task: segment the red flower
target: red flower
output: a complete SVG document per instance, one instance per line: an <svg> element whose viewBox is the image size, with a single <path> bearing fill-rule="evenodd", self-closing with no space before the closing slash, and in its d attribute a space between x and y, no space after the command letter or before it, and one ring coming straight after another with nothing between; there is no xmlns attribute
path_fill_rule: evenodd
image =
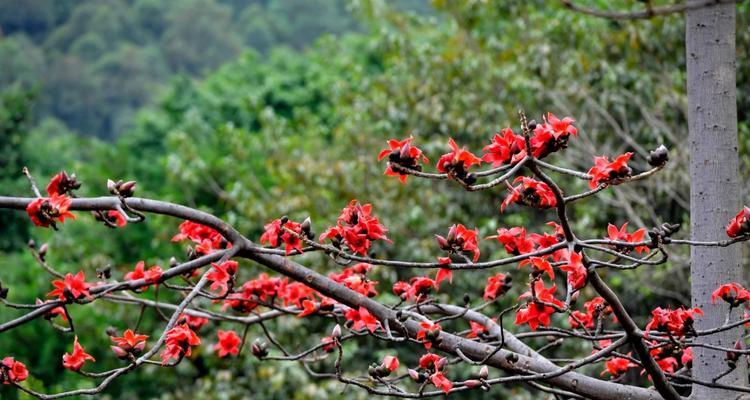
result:
<svg viewBox="0 0 750 400"><path fill-rule="evenodd" d="M537 208L549 208L557 206L557 201L554 193L546 183L527 177L519 176L512 182L515 184L521 181L521 184L514 187L509 187L510 193L504 200L501 205L501 211L502 213L509 204L514 203L521 205L525 205Z"/></svg>
<svg viewBox="0 0 750 400"><path fill-rule="evenodd" d="M499 242L504 245L505 249L510 255L516 255L525 254L534 251L534 245L532 241L526 238L526 230L522 227L514 227L510 229L501 228L497 230L497 235L487 237L487 239L495 238Z"/></svg>
<svg viewBox="0 0 750 400"><path fill-rule="evenodd" d="M373 240L382 240L392 242L386 237L387 228L380 224L379 219L371 214L372 210L371 204L360 205L357 200L352 200L347 207L344 208L337 221L337 226L329 227L320 237L321 242L327 239L331 239L336 246L343 242L352 251L366 256Z"/></svg>
<svg viewBox="0 0 750 400"><path fill-rule="evenodd" d="M421 302L432 290L438 288L438 282L428 277L412 277L409 283L401 281L396 282L393 286L393 292L404 300L416 299L417 302Z"/></svg>
<svg viewBox="0 0 750 400"><path fill-rule="evenodd" d="M713 303L715 304L717 299L720 298L730 304L731 307L736 307L750 300L750 292L737 283L732 282L721 285L718 289L713 292L711 298Z"/></svg>
<svg viewBox="0 0 750 400"><path fill-rule="evenodd" d="M90 297L89 289L92 285L85 282L85 276L83 271L79 271L75 276L70 273L66 273L64 280L54 280L52 283L56 289L48 293L47 297L53 298L56 297L60 300L64 301L80 299L84 297Z"/></svg>
<svg viewBox="0 0 750 400"><path fill-rule="evenodd" d="M483 298L485 301L494 300L499 296L504 294L510 289L512 282L512 278L508 275L497 273L487 279L487 283L484 290Z"/></svg>
<svg viewBox="0 0 750 400"><path fill-rule="evenodd" d="M689 348L685 348L681 356L681 364L687 368L692 368L693 356L693 351L692 347L687 347Z"/></svg>
<svg viewBox="0 0 750 400"><path fill-rule="evenodd" d="M330 273L328 277L336 282L340 283L357 292L368 297L375 297L378 293L376 289L377 281L372 281L367 278L366 273L370 270L371 266L365 263L360 263L345 269L340 273Z"/></svg>
<svg viewBox="0 0 750 400"><path fill-rule="evenodd" d="M107 221L108 221L119 227L123 227L127 224L127 220L125 218L120 212L113 210L109 210L106 215Z"/></svg>
<svg viewBox="0 0 750 400"><path fill-rule="evenodd" d="M579 290L585 286L587 277L587 268L583 265L581 254L576 252L571 252L567 258L567 264L560 267L561 270L568 273L568 281L574 290Z"/></svg>
<svg viewBox="0 0 750 400"><path fill-rule="evenodd" d="M189 357L192 352L192 346L196 346L201 343L200 338L189 328L187 324L180 324L169 330L166 335L165 347L160 356L162 360L162 365L164 365L172 358L179 360L183 357Z"/></svg>
<svg viewBox="0 0 750 400"><path fill-rule="evenodd" d="M420 322L421 329L417 332L416 339L422 341L426 349L430 349L434 341L439 335L442 328L439 324L434 324L430 322Z"/></svg>
<svg viewBox="0 0 750 400"><path fill-rule="evenodd" d="M703 311L698 308L686 309L683 307L673 310L658 307L652 311L652 319L646 326L646 335L653 329L664 332L668 332L675 337L682 337L688 332L693 330L693 324L695 315L703 315Z"/></svg>
<svg viewBox="0 0 750 400"><path fill-rule="evenodd" d="M594 158L595 164L588 172L591 177L589 184L590 188L594 189L602 183L612 183L615 181L628 177L632 174L632 169L627 164L628 160L632 157L633 153L631 152L627 152L617 157L614 161L610 162L608 158L603 156L597 157Z"/></svg>
<svg viewBox="0 0 750 400"><path fill-rule="evenodd" d="M74 340L74 345L72 354L69 353L65 353L62 358L63 360L63 366L67 369L74 371L78 371L84 364L87 360L96 361L93 356L90 355L85 352L83 347L80 345L76 336Z"/></svg>
<svg viewBox="0 0 750 400"><path fill-rule="evenodd" d="M218 330L218 343L214 346L214 350L218 353L218 356L222 358L228 355L238 355L241 341L240 337L234 331L230 330L226 331Z"/></svg>
<svg viewBox="0 0 750 400"><path fill-rule="evenodd" d="M444 374L440 372L436 372L430 378L433 385L447 393L453 388L453 382L446 378Z"/></svg>
<svg viewBox="0 0 750 400"><path fill-rule="evenodd" d="M624 373L629 369L637 366L638 365L625 358L614 357L608 360L607 360L605 364L606 370L601 373L602 376L606 373L610 374L613 377L617 377Z"/></svg>
<svg viewBox="0 0 750 400"><path fill-rule="evenodd" d="M17 361L15 361L13 357L5 357L0 363L0 378L3 378L2 384L18 383L27 380L29 373L24 363Z"/></svg>
<svg viewBox="0 0 750 400"><path fill-rule="evenodd" d="M450 138L448 144L452 150L452 151L441 156L438 162L437 167L438 171L445 173L453 173L460 177L465 177L468 170L472 165L481 165L482 160L469 151L464 148L459 148L458 146L452 138Z"/></svg>
<svg viewBox="0 0 750 400"><path fill-rule="evenodd" d="M536 277L544 273L548 273L547 274L551 280L554 280L554 271L551 264L543 258L539 257L530 257L529 261L531 262L533 271L532 270L532 275ZM519 268L525 264L520 264Z"/></svg>
<svg viewBox="0 0 750 400"><path fill-rule="evenodd" d="M467 338L482 338L486 337L489 333L489 329L484 325L480 323L473 321L469 321L470 325L471 332L466 335Z"/></svg>
<svg viewBox="0 0 750 400"><path fill-rule="evenodd" d="M80 183L77 182L75 175L70 176L69 177L65 171L62 171L52 177L49 183L46 188L46 192L47 192L49 196L59 195L63 195L72 190L78 189L80 187Z"/></svg>
<svg viewBox="0 0 750 400"><path fill-rule="evenodd" d="M454 224L449 229L447 238L436 234L436 239L441 248L450 254L460 252L469 252L473 253L473 261L476 262L480 255L480 251L478 247L478 229L471 230L467 229L463 224Z"/></svg>
<svg viewBox="0 0 750 400"><path fill-rule="evenodd" d="M111 337L112 342L116 345L111 347L114 353L119 357L124 359L128 357L129 353L136 355L139 355L145 347L146 341L149 337L146 335L137 334L129 329L124 332L122 337Z"/></svg>
<svg viewBox="0 0 750 400"><path fill-rule="evenodd" d="M750 208L746 206L729 222L726 228L726 232L729 237L733 238L744 235L750 233Z"/></svg>
<svg viewBox="0 0 750 400"><path fill-rule="evenodd" d="M210 288L212 291L219 291L221 297L226 294L229 289L230 280L233 278L237 271L238 263L230 260L224 262L221 264L211 263L213 269L206 274L206 279L212 282Z"/></svg>
<svg viewBox="0 0 750 400"><path fill-rule="evenodd" d="M63 223L66 218L74 220L76 219L75 215L68 211L71 204L71 200L68 196L55 194L47 198L37 198L28 205L26 209L28 215L36 226L47 227L51 226L56 229L56 221Z"/></svg>
<svg viewBox="0 0 750 400"><path fill-rule="evenodd" d="M553 152L566 148L570 135L577 135L577 130L572 124L575 120L567 116L561 120L557 118L554 114L548 113L543 123L537 125L534 129L534 134L530 140L533 155L537 158L542 158Z"/></svg>
<svg viewBox="0 0 750 400"><path fill-rule="evenodd" d="M358 310L353 309L349 309L345 314L345 318L353 323L352 329L356 331L362 330L363 328L367 328L371 332L375 332L380 326L380 322L364 307L360 306Z"/></svg>
<svg viewBox="0 0 750 400"><path fill-rule="evenodd" d="M208 319L201 317L196 317L186 313L183 313L178 320L178 323L185 323L193 330L197 331L209 321Z"/></svg>
<svg viewBox="0 0 750 400"><path fill-rule="evenodd" d="M227 242L219 232L207 226L190 221L184 221L179 227L180 233L174 236L171 240L175 242L189 239L197 244L195 251L199 254L208 254L220 249L228 248L232 247L231 243Z"/></svg>
<svg viewBox="0 0 750 400"><path fill-rule="evenodd" d="M134 280L145 279L146 283L146 290L150 284L157 284L162 275L162 270L160 266L156 265L151 267L147 270L144 270L145 265L145 261L139 261L136 265L134 271L128 272L124 277L125 280Z"/></svg>
<svg viewBox="0 0 750 400"><path fill-rule="evenodd" d="M290 254L292 250L296 250L300 253L303 253L301 237L299 236L303 234L301 224L287 219L277 219L264 226L265 231L260 238L260 243L262 244L269 243L272 248L278 247L281 243L285 243L285 254Z"/></svg>
<svg viewBox="0 0 750 400"><path fill-rule="evenodd" d="M644 228L639 229L631 234L627 232L627 227L628 223L626 221L619 230L614 224L608 224L607 232L610 240L620 241L634 243L643 242L646 234L646 229ZM615 245L615 250L621 253L627 254L631 249L633 247L627 246L621 246ZM635 249L638 253L649 252L649 247L644 245L642 246L636 246Z"/></svg>
<svg viewBox="0 0 750 400"><path fill-rule="evenodd" d="M395 356L388 355L384 357L382 364L385 368L392 372L399 368L399 361L397 357Z"/></svg>
<svg viewBox="0 0 750 400"><path fill-rule="evenodd" d="M436 354L428 353L420 357L419 364L419 368L425 369L436 372L442 370L442 367L448 363L446 359Z"/></svg>
<svg viewBox="0 0 750 400"><path fill-rule="evenodd" d="M44 318L50 320L58 315L65 322L69 321L68 320L67 316L63 307L58 306L45 313ZM35 301L36 306L42 305L46 303L41 300L37 298Z"/></svg>
<svg viewBox="0 0 750 400"><path fill-rule="evenodd" d="M594 319L591 314L581 312L581 311L576 310L571 313L568 320L570 324L573 329L581 328L584 327L591 330L594 326Z"/></svg>
<svg viewBox="0 0 750 400"><path fill-rule="evenodd" d="M516 163L523 159L526 155L525 148L525 141L523 137L519 135L515 135L511 128L504 128L500 134L495 134L491 143L483 148L484 153L482 160L488 163L492 163L492 167L496 167L505 164L509 162Z"/></svg>
<svg viewBox="0 0 750 400"><path fill-rule="evenodd" d="M533 298L532 291L528 291L521 295L518 299L531 298L529 302L522 308L517 311L515 323L517 325L528 323L531 330L536 330L539 325L545 326L549 326L550 322L550 315L558 310L554 307L542 303L553 305L557 307L563 307L564 303L553 297L557 287L554 285L548 289L544 287L544 283L540 280L534 281L534 295L537 296Z"/></svg>
<svg viewBox="0 0 750 400"><path fill-rule="evenodd" d="M389 160L389 164L385 171L385 175L390 176L398 176L401 183L405 183L409 174L399 171L395 171L390 164L394 163L409 169L421 171L421 162L428 163L428 158L424 156L422 150L411 144L414 138L410 137L401 141L393 139L388 140L388 148L383 149L378 156L378 162L388 155Z"/></svg>

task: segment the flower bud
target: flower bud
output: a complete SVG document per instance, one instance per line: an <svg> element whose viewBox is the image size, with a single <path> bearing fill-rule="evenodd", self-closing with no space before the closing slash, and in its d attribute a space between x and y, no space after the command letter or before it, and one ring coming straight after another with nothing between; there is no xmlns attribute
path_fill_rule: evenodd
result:
<svg viewBox="0 0 750 400"><path fill-rule="evenodd" d="M472 184L476 183L477 179L476 175L473 173L468 173L464 179L464 182L469 185L474 185Z"/></svg>
<svg viewBox="0 0 750 400"><path fill-rule="evenodd" d="M435 237L438 244L441 249L446 250L450 249L450 246L448 242L443 236L439 235L436 234Z"/></svg>
<svg viewBox="0 0 750 400"><path fill-rule="evenodd" d="M29 239L28 243L27 244L29 248L33 248L32 249L36 247L36 244L34 240L33 239Z"/></svg>
<svg viewBox="0 0 750 400"><path fill-rule="evenodd" d="M7 299L9 291L9 288L5 287L0 287L0 299Z"/></svg>
<svg viewBox="0 0 750 400"><path fill-rule="evenodd" d="M127 181L129 182L122 183L118 188L119 194L124 197L129 197L133 195L134 193L135 188L136 184L136 181Z"/></svg>
<svg viewBox="0 0 750 400"><path fill-rule="evenodd" d="M424 381L423 377L419 374L419 372L413 369L407 369L407 371L411 379L418 383L420 383Z"/></svg>
<svg viewBox="0 0 750 400"><path fill-rule="evenodd" d="M464 386L465 386L471 389L478 387L482 385L482 383L480 380L472 379L471 380L467 380L463 382Z"/></svg>
<svg viewBox="0 0 750 400"><path fill-rule="evenodd" d="M650 152L648 158L647 156L647 161L651 166L655 167L663 165L669 160L668 149L662 144L654 150Z"/></svg>
<svg viewBox="0 0 750 400"><path fill-rule="evenodd" d="M436 370L440 370L444 369L447 364L448 361L447 358L440 358L435 364L435 366Z"/></svg>
<svg viewBox="0 0 750 400"><path fill-rule="evenodd" d="M125 350L117 346L112 346L110 347L115 354L119 359L124 359L122 360L129 358L129 353Z"/></svg>
<svg viewBox="0 0 750 400"><path fill-rule="evenodd" d="M110 179L108 179L107 182L107 188L110 194L116 195L117 193L117 184L113 181Z"/></svg>
<svg viewBox="0 0 750 400"><path fill-rule="evenodd" d="M49 244L45 243L43 244L42 244L39 250L39 255L42 259L45 257L48 250L48 245Z"/></svg>
<svg viewBox="0 0 750 400"><path fill-rule="evenodd" d="M115 336L117 335L117 331L115 327L110 326L105 329L105 333L110 337Z"/></svg>
<svg viewBox="0 0 750 400"><path fill-rule="evenodd" d="M252 344L251 346L251 350L253 354L254 355L259 359L261 359L268 355L267 344L260 339L256 339Z"/></svg>
<svg viewBox="0 0 750 400"><path fill-rule="evenodd" d="M177 266L178 264L178 262L176 258L174 257L170 257L169 262L170 268L173 268Z"/></svg>
<svg viewBox="0 0 750 400"><path fill-rule="evenodd" d="M533 131L534 130L535 130L538 124L534 119L532 119L528 121L527 125L529 130Z"/></svg>
<svg viewBox="0 0 750 400"><path fill-rule="evenodd" d="M485 365L481 367L479 372L477 373L477 377L480 379L487 379L488 377L488 367Z"/></svg>
<svg viewBox="0 0 750 400"><path fill-rule="evenodd" d="M332 330L331 337L335 339L336 339L340 338L342 333L341 330L341 326L338 324L336 324Z"/></svg>

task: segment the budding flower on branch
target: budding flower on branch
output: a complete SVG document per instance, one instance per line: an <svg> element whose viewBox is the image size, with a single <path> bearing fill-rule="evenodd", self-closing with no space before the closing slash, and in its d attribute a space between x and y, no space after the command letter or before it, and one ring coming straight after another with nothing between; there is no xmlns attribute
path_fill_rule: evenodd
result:
<svg viewBox="0 0 750 400"><path fill-rule="evenodd" d="M401 183L405 183L409 174L396 168L394 171L393 164L409 169L421 172L422 168L421 163L428 163L429 159L425 156L421 150L412 144L414 137L410 137L401 141L393 139L388 140L388 148L383 149L378 156L378 162L384 158L388 157L389 164L384 173L386 176L396 176Z"/></svg>
<svg viewBox="0 0 750 400"><path fill-rule="evenodd" d="M668 150L663 144L659 146L654 150L650 151L647 160L648 164L654 167L658 167L664 165L669 159Z"/></svg>

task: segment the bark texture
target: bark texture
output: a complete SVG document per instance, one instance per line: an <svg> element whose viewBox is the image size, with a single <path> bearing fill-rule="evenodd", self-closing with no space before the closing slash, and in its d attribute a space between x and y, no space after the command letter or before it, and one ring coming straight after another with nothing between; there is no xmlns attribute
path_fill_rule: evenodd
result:
<svg viewBox="0 0 750 400"><path fill-rule="evenodd" d="M737 128L735 32L735 4L716 4L718 5L688 10L686 25L686 49L691 190L691 232L693 240L720 240L726 238L725 226L740 208L739 171ZM692 305L704 310L705 316L697 320L696 329L705 329L722 325L728 308L726 303L711 304L711 293L722 283L742 280L740 246L724 247L692 247L691 252ZM694 352L693 377L708 382L728 369L724 352L695 347ZM702 342L730 348L742 336L742 327L702 338ZM694 385L691 399L735 399L739 393ZM739 361L737 369L718 382L729 384L747 384L747 364ZM741 309L732 311L733 321L741 317ZM696 0L687 0L689 4Z"/></svg>

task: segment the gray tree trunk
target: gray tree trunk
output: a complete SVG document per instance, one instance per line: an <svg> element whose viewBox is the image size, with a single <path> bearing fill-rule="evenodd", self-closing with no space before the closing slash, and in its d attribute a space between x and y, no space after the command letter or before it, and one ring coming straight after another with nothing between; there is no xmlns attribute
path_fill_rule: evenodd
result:
<svg viewBox="0 0 750 400"><path fill-rule="evenodd" d="M735 3L727 3L688 11L686 25L686 48L691 194L691 235L694 240L719 240L727 238L724 227L741 207L739 186L736 89L735 44ZM696 322L696 329L706 329L723 325L728 308L726 303L711 304L711 294L721 283L742 281L740 245L725 248L709 247L694 247L691 251L691 289L693 306L700 307L706 314ZM694 347L693 377L708 382L728 369L723 352ZM742 327L703 338L702 342L731 348L742 336ZM693 385L692 399L735 399L739 393ZM719 383L747 385L747 363L740 361L736 370L719 381ZM732 313L732 320L740 319L742 311L735 309Z"/></svg>

